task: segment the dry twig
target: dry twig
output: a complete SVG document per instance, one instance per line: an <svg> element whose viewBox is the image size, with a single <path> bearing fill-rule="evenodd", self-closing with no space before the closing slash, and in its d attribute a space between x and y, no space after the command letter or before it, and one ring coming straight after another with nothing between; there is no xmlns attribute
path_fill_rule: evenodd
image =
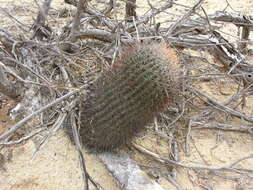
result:
<svg viewBox="0 0 253 190"><path fill-rule="evenodd" d="M76 90L68 93L68 94L65 95L44 106L38 110L31 114L26 117L20 121L15 124L14 126L10 127L9 131L0 136L0 141L5 140L6 138L10 136L16 131L30 120L34 118L34 117L50 108L63 101L75 94L79 92L79 91L84 88L83 86L80 90Z"/></svg>
<svg viewBox="0 0 253 190"><path fill-rule="evenodd" d="M187 165L168 159L160 157L159 155L144 148L136 144L133 144L134 148L139 151L150 156L160 163L165 164L172 165L176 167L181 167L189 169L200 170L205 170L217 172L218 171L227 171L234 172L238 173L243 172L253 173L253 170L249 169L239 168L235 168L231 166L234 166L243 160L249 159L253 159L253 155L250 155L240 159L234 162L227 167L213 167L199 166L195 166Z"/></svg>
<svg viewBox="0 0 253 190"><path fill-rule="evenodd" d="M45 24L48 14L52 0L44 0L42 1L42 5L41 7L38 3L39 11L39 12L35 21L33 25L33 28L35 32L33 37L37 37L36 36L41 38L46 37L47 39L50 35L50 34L51 29L47 26L46 28Z"/></svg>

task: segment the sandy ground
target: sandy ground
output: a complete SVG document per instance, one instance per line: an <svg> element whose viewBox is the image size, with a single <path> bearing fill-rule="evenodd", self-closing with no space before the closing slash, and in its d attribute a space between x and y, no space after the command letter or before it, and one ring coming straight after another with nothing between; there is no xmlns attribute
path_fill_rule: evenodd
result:
<svg viewBox="0 0 253 190"><path fill-rule="evenodd" d="M81 189L83 184L76 151L62 130L61 132L51 138L47 144L33 158L33 154L36 150L36 145L34 139L22 144L0 149L0 187L4 190L33 190L46 189L50 190ZM189 165L200 164L204 164L217 167L227 166L240 158L253 154L253 136L248 134L221 131L217 130L192 130L190 144L190 152L187 156L184 151L185 126L181 126L182 130L182 134L178 134L179 153L181 162ZM219 176L211 175L207 172L199 175L194 171L180 168L175 170L177 171L177 182L183 189L192 190L204 189L225 190L248 190L253 189L253 180L246 175L236 182ZM97 182L103 186L105 190L116 190L121 189L107 171L103 164L93 155L85 154L86 163L89 173L93 178ZM31 1L9 0L0 0L0 7L4 7L6 11L16 12L15 17L21 20L28 25L32 23L31 16L36 17L36 5L31 5ZM132 158L138 162L148 174L152 178L157 180L165 190L172 190L177 189L161 174L165 171L159 168L161 166L145 156L134 151L131 151ZM169 153L167 140L156 136L152 132L148 132L143 138L137 140L137 143L167 158ZM221 102L227 99L236 89L227 84L216 82L207 82L201 84L199 88ZM250 14L253 12L253 1L249 0L229 0L230 5L236 12ZM213 13L219 10L223 10L226 6L226 0L206 0L203 5L207 13ZM0 112L0 134L8 128L12 123L9 119L6 114L10 104L6 102ZM0 22L3 28L16 29L9 26L10 19L2 16L4 14L0 9ZM141 0L137 0L138 8L138 13L147 10L147 3ZM253 159L243 161L238 165L249 169L253 169ZM253 107L253 97L248 97L245 112L251 112ZM229 34L236 35L236 29L232 26L226 26L223 30ZM188 6L192 6L195 1L191 0L178 0L177 3L183 3ZM53 4L53 8L65 7L62 1L56 0ZM158 168L156 174L146 168L155 166ZM243 123L237 119L232 119L232 123L240 125ZM165 20L171 16L164 14L158 19ZM186 10L181 7L174 8L182 13ZM160 1L155 0L153 5L160 5ZM201 66L203 62L197 62L193 64ZM29 4L30 12L26 12ZM232 11L230 7L228 11Z"/></svg>

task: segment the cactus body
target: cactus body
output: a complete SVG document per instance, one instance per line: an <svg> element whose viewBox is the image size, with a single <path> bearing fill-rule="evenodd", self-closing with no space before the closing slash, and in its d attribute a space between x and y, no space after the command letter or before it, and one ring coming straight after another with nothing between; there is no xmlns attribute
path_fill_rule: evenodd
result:
<svg viewBox="0 0 253 190"><path fill-rule="evenodd" d="M85 146L91 150L100 151L110 151L130 141L136 134L144 129L147 124L153 122L154 118L167 107L176 95L175 87L178 85L179 65L177 57L174 51L162 44L154 44L150 45L136 45L127 49L111 68L106 71L89 87L89 91L87 99L83 104L81 115L81 124L80 135Z"/></svg>

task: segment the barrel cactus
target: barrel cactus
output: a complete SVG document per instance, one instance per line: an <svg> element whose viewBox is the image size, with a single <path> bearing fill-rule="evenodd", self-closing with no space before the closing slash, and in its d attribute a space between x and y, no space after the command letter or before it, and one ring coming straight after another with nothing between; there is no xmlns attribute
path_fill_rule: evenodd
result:
<svg viewBox="0 0 253 190"><path fill-rule="evenodd" d="M80 134L83 144L89 149L93 151L110 151L128 142L141 131L144 130L146 125L152 123L156 116L172 103L177 95L177 89L179 85L179 73L180 75L179 62L177 56L173 49L169 48L164 44L138 44L125 49L119 59L94 82L89 88L88 96L82 107L81 114L81 123Z"/></svg>

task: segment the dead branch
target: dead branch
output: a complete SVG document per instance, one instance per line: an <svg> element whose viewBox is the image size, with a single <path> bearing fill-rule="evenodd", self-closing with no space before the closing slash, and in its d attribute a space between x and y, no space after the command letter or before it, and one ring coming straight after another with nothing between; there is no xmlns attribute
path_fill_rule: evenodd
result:
<svg viewBox="0 0 253 190"><path fill-rule="evenodd" d="M213 32L212 39L211 37L210 42L212 42L216 44L216 46L213 46L215 51L213 55L218 59L226 66L229 68L231 68L235 65L237 66L232 69L235 70L241 74L243 74L252 73L253 69L252 71L253 68L250 63L246 60L245 56L238 52L234 46L225 39L218 33L217 32ZM252 80L252 76L246 76L247 81L248 80Z"/></svg>
<svg viewBox="0 0 253 190"><path fill-rule="evenodd" d="M46 128L40 128L40 129L32 131L31 133L25 136L20 138L20 139L14 141L2 142L1 141L0 145L8 146L22 143L22 142L26 141L31 138L38 134L42 133L41 132L46 130Z"/></svg>
<svg viewBox="0 0 253 190"><path fill-rule="evenodd" d="M11 135L16 131L30 120L33 118L37 115L45 111L55 105L63 101L73 95L77 93L85 87L81 87L80 90L75 90L61 97L46 105L41 108L33 113L29 115L20 121L15 124L14 126L10 127L9 131L0 136L0 141L4 140Z"/></svg>
<svg viewBox="0 0 253 190"><path fill-rule="evenodd" d="M35 33L34 33L33 37L35 37L44 38L42 37L48 38L50 36L51 30L48 26L45 25L45 24L48 14L52 0L42 0L42 5L41 7L38 3L39 11L39 12L35 21L33 25L33 29Z"/></svg>
<svg viewBox="0 0 253 190"><path fill-rule="evenodd" d="M188 125L186 137L185 142L185 152L188 157L190 154L190 146L189 146L191 138L191 133L192 125L192 121L190 118Z"/></svg>
<svg viewBox="0 0 253 190"><path fill-rule="evenodd" d="M49 10L52 0L43 0L42 2L42 6L39 6L39 12L37 16L36 20L34 24L38 27L43 26L45 25L46 19L48 15Z"/></svg>
<svg viewBox="0 0 253 190"><path fill-rule="evenodd" d="M191 124L191 126L195 129L216 129L228 131L235 131L239 132L248 133L253 135L253 127L251 126L238 125L238 126L226 124L225 123L221 123L213 122L209 123L198 121L193 121Z"/></svg>
<svg viewBox="0 0 253 190"><path fill-rule="evenodd" d="M231 114L231 115L244 120L249 122L253 122L253 118L249 117L242 113L238 111L224 105L223 105L210 97L207 95L198 90L188 86L187 89L199 97L214 108L227 113ZM206 99L203 99L204 98Z"/></svg>
<svg viewBox="0 0 253 190"><path fill-rule="evenodd" d="M79 132L76 125L75 117L74 113L71 113L70 118L70 119L72 126L72 130L74 138L75 146L78 153L78 154L80 165L82 172L84 184L84 190L89 190L89 185L88 183L89 175L86 169L85 158L84 160L83 152L81 146L81 144ZM80 122L78 122L79 124L80 126Z"/></svg>
<svg viewBox="0 0 253 190"><path fill-rule="evenodd" d="M86 13L92 16L96 16L94 17L97 18L99 21L100 19L101 24L107 26L108 28L109 29L113 31L114 29L115 31L116 25L113 20L108 17L105 16L107 15L103 12L101 12L98 10L93 8L87 7L86 10L84 10Z"/></svg>
<svg viewBox="0 0 253 190"><path fill-rule="evenodd" d="M78 5L78 0L64 0L64 2L71 5L76 6Z"/></svg>
<svg viewBox="0 0 253 190"><path fill-rule="evenodd" d="M200 8L200 6L203 1L204 0L199 0L187 13L180 18L179 18L177 22L171 25L168 29L165 35L168 36L172 35L172 34L175 30L177 26L181 24L184 20L190 17L195 11L199 6Z"/></svg>
<svg viewBox="0 0 253 190"><path fill-rule="evenodd" d="M246 83L250 83L253 79L252 72L253 74L253 68L251 65L243 55L237 51L235 47L225 39L217 32L212 32L211 34L203 35L180 35L180 37L167 37L169 43L175 46L196 49L201 49L209 51L213 55L223 64L228 68L229 73L234 74L238 74L240 79L243 79ZM100 40L107 42L113 42L117 36L109 31L98 29L86 29L80 31L79 38L90 38ZM132 43L136 40L134 38L130 39L124 38L124 33L121 38L121 40L126 43ZM155 39L160 37L152 36L150 38L146 38L140 37L141 40L149 39L153 38Z"/></svg>
<svg viewBox="0 0 253 190"><path fill-rule="evenodd" d="M227 167L213 167L199 166L195 166L187 165L168 159L160 157L159 155L136 144L133 144L134 148L140 152L148 155L155 159L157 161L163 164L173 165L173 166L177 167L181 167L189 169L200 170L205 170L217 172L218 171L227 171L239 173L242 172L246 172L253 173L253 170L241 168L237 168L231 167L243 160L249 159L253 158L253 156L252 154L243 158L240 159L234 162Z"/></svg>
<svg viewBox="0 0 253 190"><path fill-rule="evenodd" d="M73 20L72 27L71 26L70 41L73 42L71 43L76 42L77 39L76 34L78 33L80 26L81 13L84 12L87 6L87 1L85 0L79 0L78 2L77 11Z"/></svg>
<svg viewBox="0 0 253 190"><path fill-rule="evenodd" d="M45 83L50 86L50 82L45 78L39 74L31 68L24 64L23 64L17 60L13 58L7 57L6 56L5 60L16 64L17 65L21 67L26 71L28 72L26 73L30 72L28 73L36 77ZM26 80L23 81L28 83L30 83ZM17 76L16 78L18 78Z"/></svg>
<svg viewBox="0 0 253 190"><path fill-rule="evenodd" d="M126 21L129 22L133 22L133 16L135 19L137 15L136 14L136 0L128 0L126 3L125 7L126 15L125 13Z"/></svg>
<svg viewBox="0 0 253 190"><path fill-rule="evenodd" d="M253 31L253 20L251 16L225 12L218 11L218 12L208 16L209 19L222 22L231 23L237 26L238 27L242 27L242 32L241 39L243 42L239 44L239 49L243 52L245 52L249 38L249 34L252 29Z"/></svg>
<svg viewBox="0 0 253 190"><path fill-rule="evenodd" d="M30 26L26 25L16 18L11 14L3 8L1 7L0 6L0 10L6 14L11 20L18 24L18 29L19 27L22 31L26 32L29 32L30 28Z"/></svg>
<svg viewBox="0 0 253 190"><path fill-rule="evenodd" d="M250 32L250 28L246 26L245 26L242 28L241 41L244 41L240 43L238 49L239 47L240 51L244 53L248 51L245 50L247 50L247 46L249 38Z"/></svg>
<svg viewBox="0 0 253 190"><path fill-rule="evenodd" d="M156 9L151 9L146 13L142 16L140 16L136 22L136 26L140 25L141 24L145 24L152 18L162 12L172 7L173 4L172 1L168 1L165 5ZM131 31L134 27L135 29L135 25L133 24L131 24L124 29L127 31Z"/></svg>
<svg viewBox="0 0 253 190"><path fill-rule="evenodd" d="M11 91L11 88L17 88L12 90L14 90L13 92L14 94L14 91L17 91L18 96L19 95L23 94L21 93L22 89L20 89L24 86L24 84L32 84L34 85L47 87L50 88L68 89L70 90L77 89L73 87L60 86L56 85L52 85L46 80L43 77L39 76L39 78L43 80L46 83L42 83L34 81L24 79L16 73L15 72L14 70L6 66L0 61L0 67L3 67L6 73L10 74L11 75L20 82L23 83L23 85L20 86L12 84L11 83L7 81L7 86ZM19 63L15 61L15 62L19 64L23 67L29 71L33 74L37 76L39 75L26 66Z"/></svg>
<svg viewBox="0 0 253 190"><path fill-rule="evenodd" d="M115 2L115 0L110 0L107 7L101 12L106 16L109 15L112 10L113 10Z"/></svg>
<svg viewBox="0 0 253 190"><path fill-rule="evenodd" d="M115 39L115 35L108 31L99 29L82 29L84 30L80 30L80 31L77 35L78 38L83 39L87 38L100 40L106 42L113 42Z"/></svg>
<svg viewBox="0 0 253 190"><path fill-rule="evenodd" d="M53 125L50 129L48 133L39 144L36 148L37 149L33 152L32 157L34 159L39 151L40 151L43 146L48 142L49 138L56 134L56 133L62 126L62 124L67 116L67 112L63 112L59 114L56 120Z"/></svg>
<svg viewBox="0 0 253 190"><path fill-rule="evenodd" d="M175 186L177 190L184 190L176 181L174 178L169 175L166 175L166 179L173 185Z"/></svg>
<svg viewBox="0 0 253 190"><path fill-rule="evenodd" d="M86 8L82 10L91 16L96 16L94 17L101 21L101 23L109 28L109 29L114 30L116 26L116 25L113 21L113 20L106 16L113 8L114 2L114 0L110 0L108 9L103 10L102 12L97 9L86 6ZM77 7L77 1L73 0L65 0L65 3L67 3ZM86 17L86 15L82 15L82 17Z"/></svg>
<svg viewBox="0 0 253 190"><path fill-rule="evenodd" d="M230 13L218 11L216 13L209 15L208 16L208 17L210 20L226 22L235 24L237 26L246 26L252 30L253 28L253 20L251 16L238 14L234 13Z"/></svg>
<svg viewBox="0 0 253 190"><path fill-rule="evenodd" d="M13 84L7 79L5 74L3 70L3 68L0 64L0 93L1 93L12 99L17 101L19 96L21 95L21 88L14 84Z"/></svg>
<svg viewBox="0 0 253 190"><path fill-rule="evenodd" d="M227 69L229 74L238 74L242 77L238 77L239 81L242 80L249 85L253 80L253 67L243 54L238 51L233 44L229 43L221 34L216 31L212 31L205 35L202 34L192 35L180 35L178 38L174 37L168 37L167 40L172 45L179 47L189 48L197 50L206 50L223 64Z"/></svg>
<svg viewBox="0 0 253 190"><path fill-rule="evenodd" d="M3 45L4 46L6 51L11 54L12 54L13 44L14 46L15 41L10 34L6 31L2 29L0 29L0 41Z"/></svg>

